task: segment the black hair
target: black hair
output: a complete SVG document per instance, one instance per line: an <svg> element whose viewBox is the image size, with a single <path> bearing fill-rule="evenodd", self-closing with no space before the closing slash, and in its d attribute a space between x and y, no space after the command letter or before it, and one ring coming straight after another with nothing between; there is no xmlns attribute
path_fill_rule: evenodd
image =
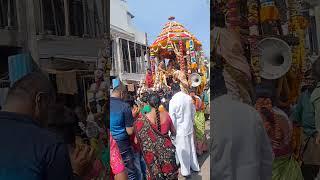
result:
<svg viewBox="0 0 320 180"><path fill-rule="evenodd" d="M149 93L148 92L144 92L142 95L141 100L141 102L146 103L148 103L149 95Z"/></svg>
<svg viewBox="0 0 320 180"><path fill-rule="evenodd" d="M256 100L258 100L260 98L267 98L271 100L271 104L273 107L276 103L276 84L274 80L270 80L262 79L260 84L256 86ZM262 107L260 111L267 120L271 122L274 122L274 115L272 111L265 107Z"/></svg>
<svg viewBox="0 0 320 180"><path fill-rule="evenodd" d="M165 91L163 89L159 89L157 93L162 96L159 97L162 98L164 95Z"/></svg>
<svg viewBox="0 0 320 180"><path fill-rule="evenodd" d="M167 101L163 103L162 104L167 111L169 110L169 101Z"/></svg>
<svg viewBox="0 0 320 180"><path fill-rule="evenodd" d="M276 100L279 100L275 98L277 98L277 81L275 80L271 80L261 79L261 83L260 84L256 86L256 101L259 98L269 98L271 100L272 104L272 106L276 106L278 101ZM284 99L284 95L282 98L281 95L279 98L281 101L283 97Z"/></svg>
<svg viewBox="0 0 320 180"><path fill-rule="evenodd" d="M43 73L39 71L40 72L33 72L26 75L19 80L15 82L12 86L9 91L6 100L6 104L14 99L17 99L22 101L26 100L30 101L34 101L35 98L37 94L41 92L46 93L46 97L49 98L55 99L55 94L53 86L49 80Z"/></svg>
<svg viewBox="0 0 320 180"><path fill-rule="evenodd" d="M181 89L179 83L174 83L171 85L171 89L174 94L180 91L181 91Z"/></svg>
<svg viewBox="0 0 320 180"><path fill-rule="evenodd" d="M151 95L150 93L149 100L149 105L153 108L155 108L156 112L156 121L158 128L159 132L161 132L160 116L159 109L158 109L161 103L161 101L159 95L156 93L152 93Z"/></svg>
<svg viewBox="0 0 320 180"><path fill-rule="evenodd" d="M214 24L215 26L223 28L226 27L225 14L221 12L216 12L218 13L214 13L214 18L213 16L214 20Z"/></svg>
<svg viewBox="0 0 320 180"><path fill-rule="evenodd" d="M197 88L193 87L190 89L190 93L193 93L191 92L196 93L197 93Z"/></svg>
<svg viewBox="0 0 320 180"><path fill-rule="evenodd" d="M165 99L171 99L173 95L173 92L171 91L167 91L164 96Z"/></svg>
<svg viewBox="0 0 320 180"><path fill-rule="evenodd" d="M174 69L179 70L180 69L180 65L177 63L174 64Z"/></svg>

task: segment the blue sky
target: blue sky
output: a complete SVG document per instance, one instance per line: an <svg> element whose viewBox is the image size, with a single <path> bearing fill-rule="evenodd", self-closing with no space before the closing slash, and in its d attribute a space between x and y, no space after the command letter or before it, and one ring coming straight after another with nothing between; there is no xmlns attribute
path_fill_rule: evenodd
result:
<svg viewBox="0 0 320 180"><path fill-rule="evenodd" d="M210 7L209 0L127 0L129 8L129 11L136 17L132 20L134 25L138 30L143 31L148 33L148 40L149 46L159 34L170 16L174 16L176 21L181 23L202 42L204 51L207 57L209 56L210 48Z"/></svg>

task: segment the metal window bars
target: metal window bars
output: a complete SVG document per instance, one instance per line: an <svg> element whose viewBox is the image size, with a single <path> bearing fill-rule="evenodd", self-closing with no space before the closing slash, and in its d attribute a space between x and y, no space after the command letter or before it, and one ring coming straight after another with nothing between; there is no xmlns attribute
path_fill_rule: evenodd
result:
<svg viewBox="0 0 320 180"><path fill-rule="evenodd" d="M39 27L40 31L39 34L51 34L59 36L76 36L90 38L99 38L103 37L107 27L105 20L107 19L107 14L103 12L108 8L103 6L108 6L101 0L69 0L71 1L63 0L39 0L39 5L40 9L39 11L41 18L38 20L43 21L39 23L41 27Z"/></svg>
<svg viewBox="0 0 320 180"><path fill-rule="evenodd" d="M0 29L9 29L7 30L13 29L16 27L17 21L16 1L12 0L1 0L0 3Z"/></svg>

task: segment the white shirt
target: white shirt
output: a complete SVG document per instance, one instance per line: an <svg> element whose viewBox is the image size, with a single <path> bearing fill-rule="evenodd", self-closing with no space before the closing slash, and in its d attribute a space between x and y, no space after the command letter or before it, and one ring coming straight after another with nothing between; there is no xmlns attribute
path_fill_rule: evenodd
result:
<svg viewBox="0 0 320 180"><path fill-rule="evenodd" d="M192 100L191 96L185 93L180 91L173 96L169 103L169 113L173 123L176 129L177 135L178 136L187 136L193 133L193 124L195 113L195 107Z"/></svg>
<svg viewBox="0 0 320 180"><path fill-rule="evenodd" d="M264 128L260 114L252 107L246 104L232 100L232 96L224 95L213 100L213 104L211 106L213 114L213 131L212 154L211 163L213 166L211 171L212 179L235 180L271 180L272 174L272 150L270 142Z"/></svg>

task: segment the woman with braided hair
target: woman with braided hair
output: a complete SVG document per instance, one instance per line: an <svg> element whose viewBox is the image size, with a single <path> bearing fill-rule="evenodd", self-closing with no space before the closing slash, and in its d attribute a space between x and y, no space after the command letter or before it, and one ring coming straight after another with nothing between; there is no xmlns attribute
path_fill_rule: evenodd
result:
<svg viewBox="0 0 320 180"><path fill-rule="evenodd" d="M142 117L135 121L134 126L134 130L136 135L136 139L140 147L145 161L147 166L147 176L148 180L155 179L178 179L178 168L176 163L175 152L175 148L171 140L169 134L170 130L171 136L175 136L175 130L172 122L168 113L164 111L160 113L159 108L161 101L159 95L155 93L149 95L148 101L151 108L151 111Z"/></svg>

